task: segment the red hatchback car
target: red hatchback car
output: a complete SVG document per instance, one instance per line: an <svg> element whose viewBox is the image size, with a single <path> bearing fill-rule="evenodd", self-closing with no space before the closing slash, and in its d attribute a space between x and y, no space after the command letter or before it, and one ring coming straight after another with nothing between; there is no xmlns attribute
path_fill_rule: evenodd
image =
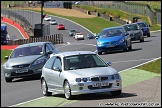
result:
<svg viewBox="0 0 162 108"><path fill-rule="evenodd" d="M57 27L58 30L64 30L65 28L66 27L62 24L59 24Z"/></svg>

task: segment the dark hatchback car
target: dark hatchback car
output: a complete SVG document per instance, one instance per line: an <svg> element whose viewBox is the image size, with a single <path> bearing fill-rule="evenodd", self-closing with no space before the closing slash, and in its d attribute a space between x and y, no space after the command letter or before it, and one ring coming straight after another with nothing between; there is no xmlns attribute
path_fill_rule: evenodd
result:
<svg viewBox="0 0 162 108"><path fill-rule="evenodd" d="M144 37L145 36L150 37L150 27L149 29L150 25L148 25L144 22L137 22L137 23L142 29Z"/></svg>
<svg viewBox="0 0 162 108"><path fill-rule="evenodd" d="M42 68L47 60L50 56L50 54L54 53L58 53L58 51L55 47L51 42L34 42L36 43L31 43L20 45L14 49L10 55L11 56L5 56L5 59L8 59L7 62L4 63L3 67L3 71L6 82L13 82L11 81L15 78L22 78L28 76L34 76L40 77L42 72Z"/></svg>
<svg viewBox="0 0 162 108"><path fill-rule="evenodd" d="M127 24L123 25L123 26L128 33L129 33L131 37L131 41L134 41L139 40L140 42L144 42L144 38L143 33L140 26L138 24L134 23L130 24Z"/></svg>

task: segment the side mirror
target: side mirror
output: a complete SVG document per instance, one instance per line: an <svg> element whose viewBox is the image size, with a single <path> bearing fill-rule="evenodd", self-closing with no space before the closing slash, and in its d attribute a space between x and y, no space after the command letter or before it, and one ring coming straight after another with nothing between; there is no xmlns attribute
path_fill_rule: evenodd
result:
<svg viewBox="0 0 162 108"><path fill-rule="evenodd" d="M5 56L5 59L8 59L9 57L10 56Z"/></svg>
<svg viewBox="0 0 162 108"><path fill-rule="evenodd" d="M54 71L58 71L61 72L63 70L59 67L54 67Z"/></svg>
<svg viewBox="0 0 162 108"><path fill-rule="evenodd" d="M148 26L150 27L150 23Z"/></svg>
<svg viewBox="0 0 162 108"><path fill-rule="evenodd" d="M107 62L107 63L110 67L112 64L112 62Z"/></svg>
<svg viewBox="0 0 162 108"><path fill-rule="evenodd" d="M52 51L49 51L45 54L52 54Z"/></svg>

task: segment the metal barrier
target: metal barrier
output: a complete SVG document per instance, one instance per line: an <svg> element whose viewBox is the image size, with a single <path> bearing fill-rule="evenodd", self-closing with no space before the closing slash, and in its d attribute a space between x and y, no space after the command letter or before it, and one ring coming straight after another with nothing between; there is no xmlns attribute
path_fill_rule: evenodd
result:
<svg viewBox="0 0 162 108"><path fill-rule="evenodd" d="M7 9L1 9L1 14L10 19L18 23L25 31L28 35L29 36L34 36L34 29L32 25L27 21L29 20L25 20L27 19L22 16L14 12Z"/></svg>
<svg viewBox="0 0 162 108"><path fill-rule="evenodd" d="M54 44L59 44L63 43L63 35L61 34L53 34L55 35L51 35L42 37L35 37L27 39L23 39L11 40L8 41L8 45L20 45L28 43L39 42L43 42L48 41Z"/></svg>
<svg viewBox="0 0 162 108"><path fill-rule="evenodd" d="M86 5L95 6L101 8L109 8L113 9L120 10L127 12L129 14L136 14L144 16L149 16L150 20L152 24L156 24L157 20L156 22L153 20L157 18L158 22L162 22L160 20L160 16L161 16L159 12L157 17L154 13L155 12L153 12L148 4L140 3L133 2L117 1L87 1L87 4L83 4ZM129 19L127 20L131 20L133 19Z"/></svg>
<svg viewBox="0 0 162 108"><path fill-rule="evenodd" d="M159 9L155 9L156 13L156 23L161 25L161 10Z"/></svg>

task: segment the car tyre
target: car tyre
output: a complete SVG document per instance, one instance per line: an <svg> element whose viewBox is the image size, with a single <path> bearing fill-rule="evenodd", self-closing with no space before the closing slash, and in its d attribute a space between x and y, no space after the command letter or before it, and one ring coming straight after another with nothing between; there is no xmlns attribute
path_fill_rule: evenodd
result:
<svg viewBox="0 0 162 108"><path fill-rule="evenodd" d="M144 37L142 37L141 39L140 37L140 42L144 42Z"/></svg>
<svg viewBox="0 0 162 108"><path fill-rule="evenodd" d="M130 50L132 50L132 44L129 44L131 45L127 48Z"/></svg>
<svg viewBox="0 0 162 108"><path fill-rule="evenodd" d="M12 82L12 78L5 78L6 82Z"/></svg>
<svg viewBox="0 0 162 108"><path fill-rule="evenodd" d="M98 52L98 55L102 55L102 52Z"/></svg>
<svg viewBox="0 0 162 108"><path fill-rule="evenodd" d="M65 81L64 86L64 92L65 98L69 100L73 98L73 96L71 94L71 90L70 85L68 81Z"/></svg>
<svg viewBox="0 0 162 108"><path fill-rule="evenodd" d="M150 33L146 36L149 37L150 37Z"/></svg>
<svg viewBox="0 0 162 108"><path fill-rule="evenodd" d="M121 90L117 90L119 91L111 91L111 95L113 96L117 96L121 95Z"/></svg>
<svg viewBox="0 0 162 108"><path fill-rule="evenodd" d="M127 52L129 50L129 46L128 48L127 44L126 42L126 48L122 50L125 52Z"/></svg>
<svg viewBox="0 0 162 108"><path fill-rule="evenodd" d="M41 84L42 92L44 96L51 96L53 94L50 92L48 92L48 89L45 79L42 79Z"/></svg>

